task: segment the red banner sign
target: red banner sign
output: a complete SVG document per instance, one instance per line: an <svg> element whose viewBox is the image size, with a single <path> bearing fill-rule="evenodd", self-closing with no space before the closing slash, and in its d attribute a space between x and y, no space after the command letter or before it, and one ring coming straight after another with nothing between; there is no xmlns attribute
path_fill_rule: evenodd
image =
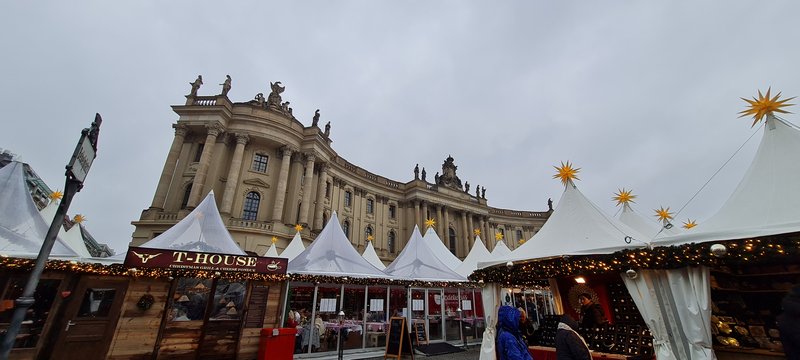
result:
<svg viewBox="0 0 800 360"><path fill-rule="evenodd" d="M256 256L223 254L146 248L136 247L129 247L124 264L129 267L174 269L212 271L245 272L275 274L285 274L289 260L285 258L261 257Z"/></svg>

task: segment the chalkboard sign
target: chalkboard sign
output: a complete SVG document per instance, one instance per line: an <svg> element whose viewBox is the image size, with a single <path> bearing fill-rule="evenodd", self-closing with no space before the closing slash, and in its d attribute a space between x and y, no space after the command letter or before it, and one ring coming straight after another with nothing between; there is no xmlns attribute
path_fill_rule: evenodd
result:
<svg viewBox="0 0 800 360"><path fill-rule="evenodd" d="M394 357L398 359L402 357L404 352L410 355L413 360L414 358L414 354L412 349L410 335L408 333L405 321L406 319L402 317L392 317L390 320L389 330L384 358L390 357Z"/></svg>
<svg viewBox="0 0 800 360"><path fill-rule="evenodd" d="M423 341L427 346L428 340L426 332L425 325L424 321L421 321L413 323L413 333L414 331L416 345L419 346Z"/></svg>

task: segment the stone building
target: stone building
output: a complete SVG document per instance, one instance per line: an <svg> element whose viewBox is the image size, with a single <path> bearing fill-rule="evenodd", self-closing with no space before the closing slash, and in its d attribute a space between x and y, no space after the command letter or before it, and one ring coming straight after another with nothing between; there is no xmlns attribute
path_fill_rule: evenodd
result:
<svg viewBox="0 0 800 360"><path fill-rule="evenodd" d="M463 259L472 246L476 229L491 250L496 242L496 234L502 233L507 245L513 250L522 239L528 240L544 223L551 212L521 211L489 207L484 193L462 184L456 173L457 167L452 156L445 160L440 174L431 179L415 170L415 179L405 182L388 179L352 164L337 154L331 146L330 122L320 129L318 111L309 127L293 116L291 108L280 98L284 88L279 81L271 85L272 91L266 99L261 93L249 102L231 102L227 95L199 96L195 84L185 104L172 107L179 117L174 127L175 134L150 207L143 211L140 219L131 223L136 227L130 245L137 246L165 231L195 207L209 191L214 191L224 220L233 238L246 251L263 256L275 236L279 250L285 248L295 232L294 224L303 224L302 236L307 243L313 240L335 210L350 241L361 251L370 235L379 257L388 264L402 249L416 224L423 232L426 218L436 219L436 231L449 249Z"/></svg>

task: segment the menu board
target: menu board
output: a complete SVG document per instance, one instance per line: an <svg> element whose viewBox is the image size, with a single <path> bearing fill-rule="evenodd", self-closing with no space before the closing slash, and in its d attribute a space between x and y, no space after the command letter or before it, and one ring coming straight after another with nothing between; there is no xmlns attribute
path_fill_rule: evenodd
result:
<svg viewBox="0 0 800 360"><path fill-rule="evenodd" d="M412 349L411 340L405 322L406 319L402 317L392 317L390 320L389 330L384 358L390 357L394 357L398 359L402 358L404 352L410 355L413 360L414 358L414 353Z"/></svg>

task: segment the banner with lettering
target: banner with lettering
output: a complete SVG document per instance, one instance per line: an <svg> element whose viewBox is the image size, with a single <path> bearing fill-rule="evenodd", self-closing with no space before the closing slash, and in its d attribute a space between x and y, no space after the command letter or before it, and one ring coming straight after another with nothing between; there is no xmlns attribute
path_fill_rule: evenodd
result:
<svg viewBox="0 0 800 360"><path fill-rule="evenodd" d="M266 257L210 253L187 251L133 247L129 247L124 264L128 267L173 269L180 270L192 270L260 273L271 274L286 274L288 260L284 258Z"/></svg>

